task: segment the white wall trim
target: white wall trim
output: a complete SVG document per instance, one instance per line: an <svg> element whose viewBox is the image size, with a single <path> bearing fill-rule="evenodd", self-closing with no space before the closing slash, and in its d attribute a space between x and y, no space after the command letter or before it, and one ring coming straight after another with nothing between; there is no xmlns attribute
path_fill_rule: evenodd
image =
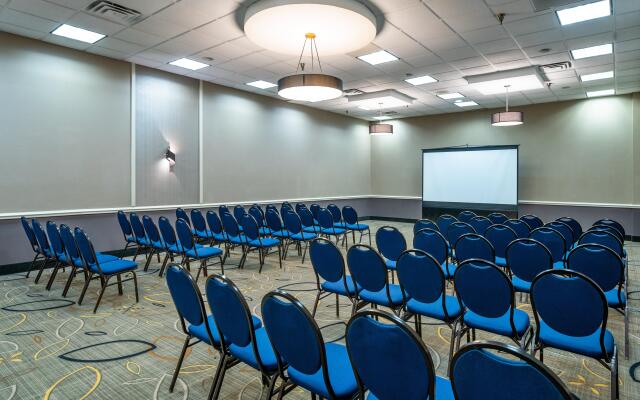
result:
<svg viewBox="0 0 640 400"><path fill-rule="evenodd" d="M204 165L203 159L204 155L203 146L203 94L203 81L199 79L199 98L198 127L198 135L199 163L199 203L204 203L204 179L203 174L204 170L203 163Z"/></svg>
<svg viewBox="0 0 640 400"><path fill-rule="evenodd" d="M131 102L130 106L131 118L130 117L131 123L130 131L131 135L130 156L131 160L130 169L130 178L131 186L130 190L131 206L136 206L136 64L131 62Z"/></svg>

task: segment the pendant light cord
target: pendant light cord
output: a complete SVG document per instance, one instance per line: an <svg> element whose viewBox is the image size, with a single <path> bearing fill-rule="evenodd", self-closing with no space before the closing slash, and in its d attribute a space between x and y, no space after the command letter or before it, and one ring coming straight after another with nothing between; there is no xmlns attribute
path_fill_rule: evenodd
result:
<svg viewBox="0 0 640 400"><path fill-rule="evenodd" d="M296 75L300 69L304 73L304 63L302 63L302 59L306 47L306 43L310 40L310 54L311 58L312 72L314 69L314 57L317 61L320 72L322 72L322 66L320 60L318 48L317 43L315 39L315 35L309 39L309 34L305 36L305 40L303 44L302 50L300 54L296 70ZM315 48L315 58L314 55L314 46Z"/></svg>
<svg viewBox="0 0 640 400"><path fill-rule="evenodd" d="M509 86L511 85L505 85L506 91L506 112L510 111L509 110Z"/></svg>

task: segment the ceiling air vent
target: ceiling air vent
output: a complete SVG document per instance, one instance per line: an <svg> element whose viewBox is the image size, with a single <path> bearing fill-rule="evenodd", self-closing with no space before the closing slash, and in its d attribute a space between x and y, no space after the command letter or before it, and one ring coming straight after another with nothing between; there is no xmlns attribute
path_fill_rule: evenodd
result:
<svg viewBox="0 0 640 400"><path fill-rule="evenodd" d="M544 65L540 66L545 72L554 72L571 69L573 64L569 61L564 61L562 62L558 62Z"/></svg>
<svg viewBox="0 0 640 400"><path fill-rule="evenodd" d="M574 3L579 2L576 0L531 0L533 7L536 12L544 11L553 8L561 8Z"/></svg>
<svg viewBox="0 0 640 400"><path fill-rule="evenodd" d="M364 93L364 92L358 89L354 88L352 89L347 89L343 91L343 94L346 96L351 96L358 95Z"/></svg>
<svg viewBox="0 0 640 400"><path fill-rule="evenodd" d="M96 0L87 7L87 11L95 15L120 23L124 23L128 25L136 22L142 18L142 14L138 11L118 4L110 1L102 0Z"/></svg>
<svg viewBox="0 0 640 400"><path fill-rule="evenodd" d="M396 111L387 111L382 113L385 114L383 115L390 116L397 115L399 113Z"/></svg>

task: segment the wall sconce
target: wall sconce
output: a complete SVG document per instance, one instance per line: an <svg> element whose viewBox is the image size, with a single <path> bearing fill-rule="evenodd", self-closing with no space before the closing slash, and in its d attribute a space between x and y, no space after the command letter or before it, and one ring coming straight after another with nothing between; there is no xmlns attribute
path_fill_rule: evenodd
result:
<svg viewBox="0 0 640 400"><path fill-rule="evenodd" d="M175 153L170 150L172 149L168 148L166 149L165 156L166 159L169 163L170 167L172 167L175 165L176 161Z"/></svg>
<svg viewBox="0 0 640 400"><path fill-rule="evenodd" d="M369 129L369 131L370 135L375 136L392 135L393 133L393 126L394 125L377 122L370 122Z"/></svg>

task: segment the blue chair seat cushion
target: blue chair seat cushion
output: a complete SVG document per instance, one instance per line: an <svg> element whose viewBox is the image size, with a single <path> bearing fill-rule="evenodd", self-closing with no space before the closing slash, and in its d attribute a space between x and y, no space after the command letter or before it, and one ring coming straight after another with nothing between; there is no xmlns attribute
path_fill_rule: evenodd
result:
<svg viewBox="0 0 640 400"><path fill-rule="evenodd" d="M397 261L385 259L385 264L388 269L395 270L396 268Z"/></svg>
<svg viewBox="0 0 640 400"><path fill-rule="evenodd" d="M447 379L436 375L435 380L435 400L453 400L455 399L450 381ZM380 399L370 392L369 393L366 400L378 400Z"/></svg>
<svg viewBox="0 0 640 400"><path fill-rule="evenodd" d="M321 231L323 234L330 235L341 235L345 233L346 231L345 229L337 227L332 227L334 228L322 228Z"/></svg>
<svg viewBox="0 0 640 400"><path fill-rule="evenodd" d="M516 292L518 292L529 293L530 291L531 286L531 282L526 281L514 275L512 278L512 283Z"/></svg>
<svg viewBox="0 0 640 400"><path fill-rule="evenodd" d="M113 261L120 259L116 256L100 253L96 253L96 257L101 266L105 263ZM82 259L79 257L73 259L73 263L75 267L82 268L84 265ZM65 254L59 256L61 262L69 264L67 255Z"/></svg>
<svg viewBox="0 0 640 400"><path fill-rule="evenodd" d="M442 264L441 267L444 273L445 279L453 279L457 267L454 263L449 263L445 260Z"/></svg>
<svg viewBox="0 0 640 400"><path fill-rule="evenodd" d="M357 384L349 358L347 350L344 345L335 343L326 343L325 349L329 379L330 384L337 398L351 399L358 390ZM321 368L315 373L310 375L302 373L289 365L288 372L289 376L294 383L316 394L323 398L330 398L329 392L325 384L323 373Z"/></svg>
<svg viewBox="0 0 640 400"><path fill-rule="evenodd" d="M389 303L389 298L387 297L387 293L386 288L376 292L369 291L365 289L362 289L359 294L359 297L363 300L372 303L380 305L389 306L398 306L403 304L403 298L400 286L399 285L389 284L389 294L390 292L391 303Z"/></svg>
<svg viewBox="0 0 640 400"><path fill-rule="evenodd" d="M169 245L167 247L170 253L182 253L183 249L183 248L180 242L178 241L175 243L177 244ZM195 244L196 248L200 249L201 248L204 246L200 244Z"/></svg>
<svg viewBox="0 0 640 400"><path fill-rule="evenodd" d="M129 243L137 243L135 237L132 235L126 235L125 238L126 242Z"/></svg>
<svg viewBox="0 0 640 400"><path fill-rule="evenodd" d="M369 226L366 224L362 224L359 223L355 224L346 224L346 228L350 230L354 230L359 231L369 230Z"/></svg>
<svg viewBox="0 0 640 400"><path fill-rule="evenodd" d="M496 256L495 259L496 266L497 265L502 267L506 267L507 265L506 259L504 257L500 257Z"/></svg>
<svg viewBox="0 0 640 400"><path fill-rule="evenodd" d="M468 326L493 333L504 336L510 337L514 336L510 322L509 311L497 318L490 318L484 317L469 310L467 310L464 315L464 323ZM516 332L519 337L522 337L530 325L530 320L528 314L522 310L516 309L514 311L514 324Z"/></svg>
<svg viewBox="0 0 640 400"><path fill-rule="evenodd" d="M620 293L618 293L618 287L617 287L604 293L609 307L616 308L620 308L626 306L626 298L624 290L620 290Z"/></svg>
<svg viewBox="0 0 640 400"><path fill-rule="evenodd" d="M318 226L308 226L303 228L303 232L310 233L319 233L321 230L322 229Z"/></svg>
<svg viewBox="0 0 640 400"><path fill-rule="evenodd" d="M239 235L235 236L227 235L227 239L231 244L240 245L246 244L247 240L247 239L244 234L240 233Z"/></svg>
<svg viewBox="0 0 640 400"><path fill-rule="evenodd" d="M212 246L207 246L189 250L186 253L188 257L196 259L203 259L222 255L223 251L220 248Z"/></svg>
<svg viewBox="0 0 640 400"><path fill-rule="evenodd" d="M539 320L539 341L544 345L598 359L603 357L602 350L600 343L601 327L591 335L582 337L569 336L561 333L548 326L544 321ZM614 344L614 337L608 329L604 332L604 347L609 357L613 356Z"/></svg>
<svg viewBox="0 0 640 400"><path fill-rule="evenodd" d="M560 260L562 261L557 261L553 263L553 269L564 269L564 261Z"/></svg>
<svg viewBox="0 0 640 400"><path fill-rule="evenodd" d="M264 238L256 239L249 241L249 245L253 247L269 248L270 247L278 246L281 242L279 239L271 237L268 237Z"/></svg>
<svg viewBox="0 0 640 400"><path fill-rule="evenodd" d="M291 239L301 241L307 241L315 239L317 236L316 234L302 231L302 232L295 234L291 234Z"/></svg>
<svg viewBox="0 0 640 400"><path fill-rule="evenodd" d="M195 231L195 235L199 238L205 239L209 239L213 237L213 232L210 230L205 230L203 231Z"/></svg>
<svg viewBox="0 0 640 400"><path fill-rule="evenodd" d="M347 229L347 224L344 222L335 222L333 226L337 228Z"/></svg>
<svg viewBox="0 0 640 400"><path fill-rule="evenodd" d="M213 239L218 242L223 242L227 239L226 238L224 234L225 233L213 233L212 236Z"/></svg>
<svg viewBox="0 0 640 400"><path fill-rule="evenodd" d="M424 303L411 298L407 303L407 311L443 321L450 321L459 317L462 311L458 300L453 296L445 295L445 301L447 314L445 314L442 301L442 297L431 303Z"/></svg>
<svg viewBox="0 0 640 400"><path fill-rule="evenodd" d="M266 331L264 327L261 327L255 330L255 336L257 349L259 353L262 364L268 372L275 372L277 369L277 364L276 357ZM252 344L250 342L247 346L241 347L235 344L228 344L229 351L233 356L256 369L260 369L254 353Z"/></svg>
<svg viewBox="0 0 640 400"><path fill-rule="evenodd" d="M137 238L137 243L143 246L151 246L151 242L146 238Z"/></svg>
<svg viewBox="0 0 640 400"><path fill-rule="evenodd" d="M207 333L205 324L203 323L199 325L188 325L187 330L189 333L202 341L211 345L218 345L220 341L219 333L213 317L212 315L208 315L207 318L209 326L214 342L215 343L210 343L209 337ZM254 328L258 329L262 326L262 322L257 316L253 315L252 320Z"/></svg>
<svg viewBox="0 0 640 400"><path fill-rule="evenodd" d="M136 262L129 260L117 259L112 261L100 264L100 268L103 274L110 275L135 270L138 266ZM98 268L94 265L88 268L93 272L98 272Z"/></svg>
<svg viewBox="0 0 640 400"><path fill-rule="evenodd" d="M267 236L272 234L272 230L267 227L260 227L258 231L260 236Z"/></svg>
<svg viewBox="0 0 640 400"><path fill-rule="evenodd" d="M280 238L289 238L290 234L288 231L284 230L279 230L277 231L272 231L271 234L273 237Z"/></svg>
<svg viewBox="0 0 640 400"><path fill-rule="evenodd" d="M324 281L321 285L322 289L325 291L342 295L347 296L355 294L357 289L358 291L362 288L359 285L355 284L351 276L345 276L347 289L345 289L345 285L342 279L334 282Z"/></svg>

